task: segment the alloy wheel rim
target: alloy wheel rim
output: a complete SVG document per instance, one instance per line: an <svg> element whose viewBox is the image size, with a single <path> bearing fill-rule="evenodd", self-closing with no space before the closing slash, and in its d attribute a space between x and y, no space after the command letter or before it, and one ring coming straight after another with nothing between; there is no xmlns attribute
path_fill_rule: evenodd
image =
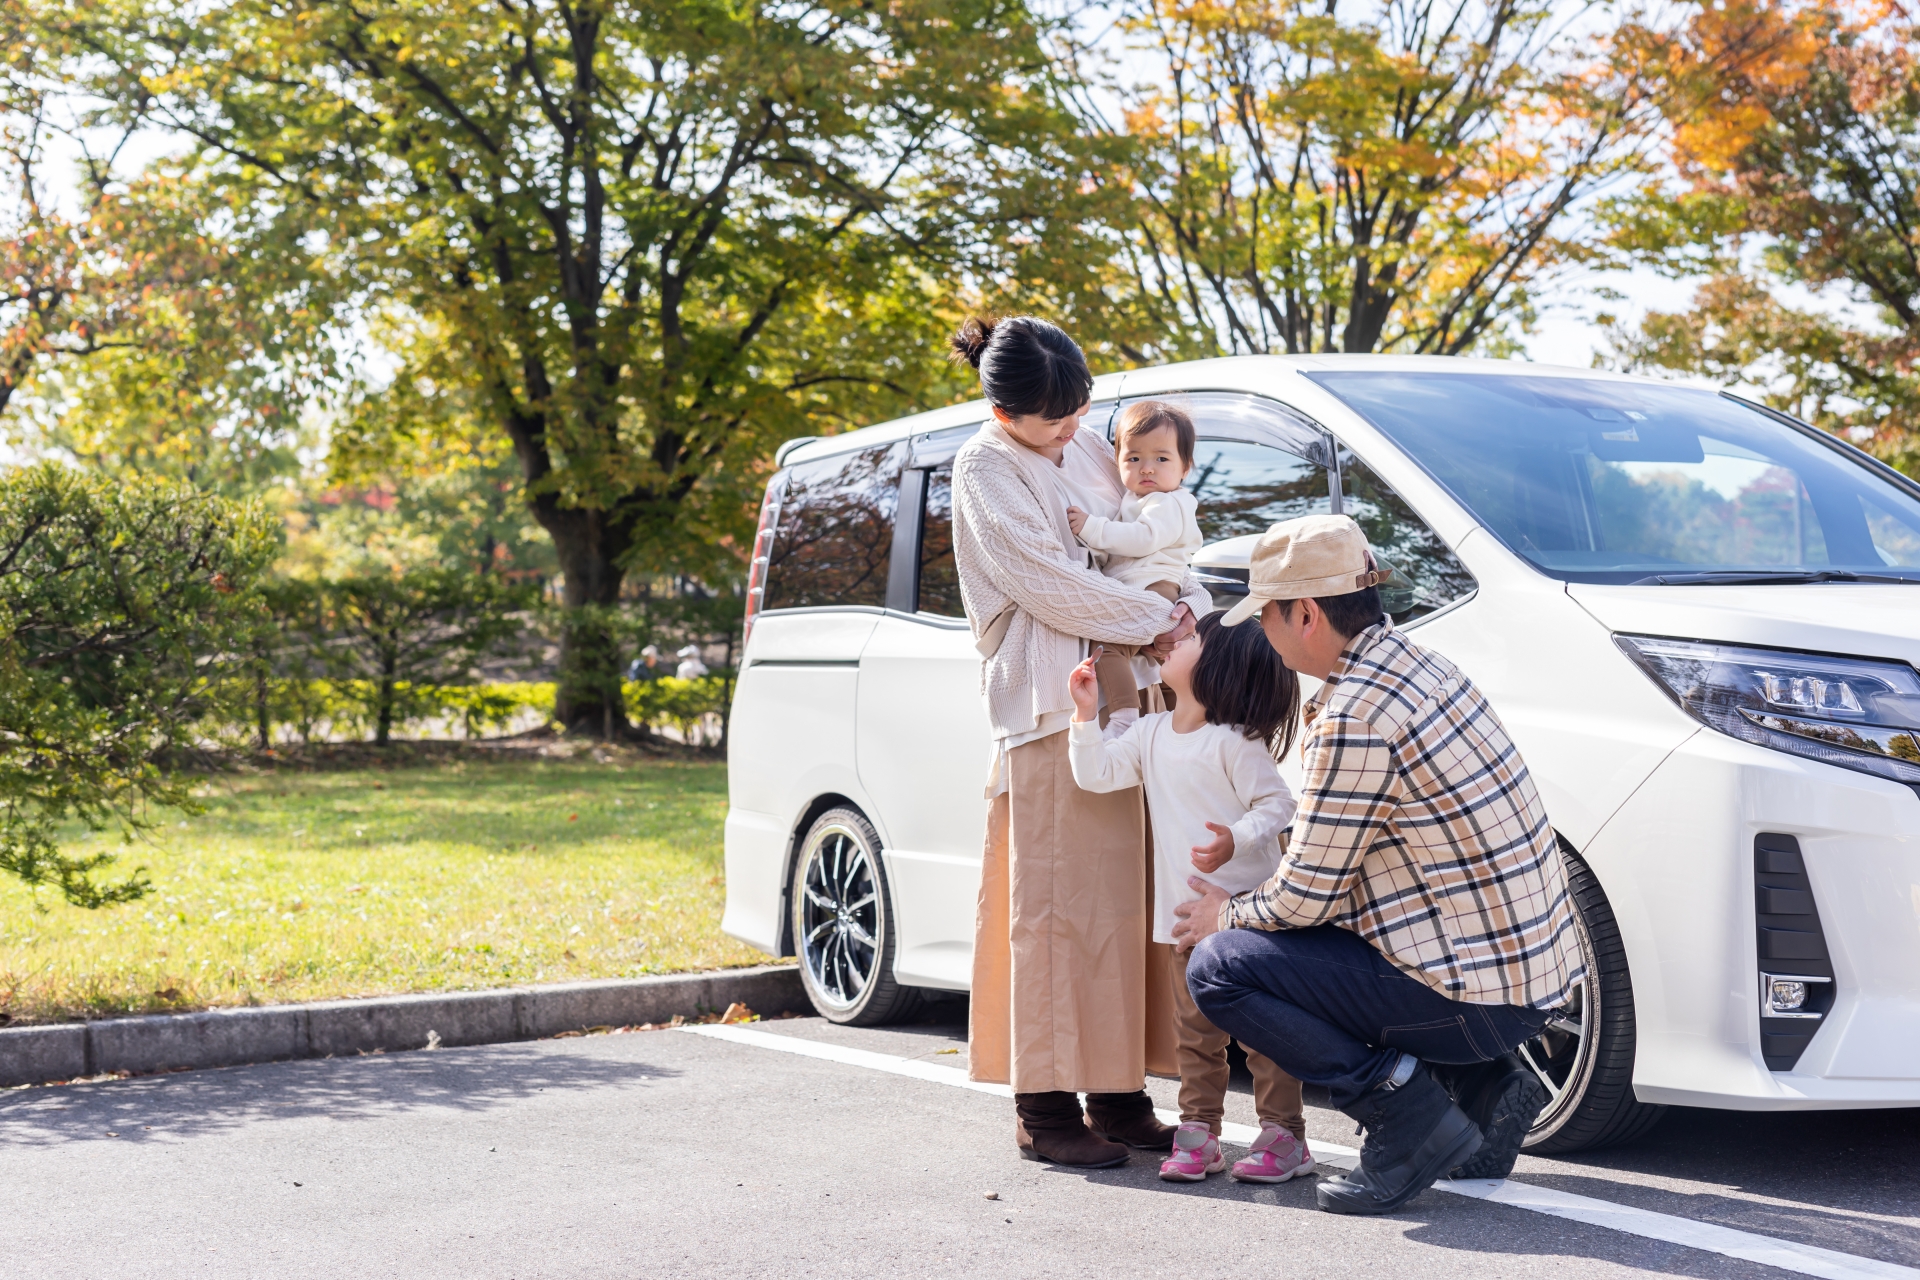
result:
<svg viewBox="0 0 1920 1280"><path fill-rule="evenodd" d="M865 846L850 829L836 825L817 832L805 855L801 900L796 905L796 931L802 961L812 986L831 1007L842 1009L854 1006L870 987L878 955L879 919L878 889L870 856Z"/></svg>
<svg viewBox="0 0 1920 1280"><path fill-rule="evenodd" d="M1597 1050L1597 1031L1600 1008L1599 975L1585 924L1576 910L1573 917L1574 928L1586 975L1574 988L1570 1000L1554 1013L1540 1034L1523 1043L1514 1051L1547 1089L1550 1099L1536 1121L1524 1146L1543 1141L1564 1126L1580 1103L1593 1072Z"/></svg>

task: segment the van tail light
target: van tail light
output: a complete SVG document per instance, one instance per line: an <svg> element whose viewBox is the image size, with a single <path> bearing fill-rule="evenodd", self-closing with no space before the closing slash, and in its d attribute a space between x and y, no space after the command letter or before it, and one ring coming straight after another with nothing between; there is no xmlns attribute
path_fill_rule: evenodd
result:
<svg viewBox="0 0 1920 1280"><path fill-rule="evenodd" d="M743 627L742 654L764 601L769 560L778 525L783 479L776 476L768 485L760 508L756 533L749 565Z"/></svg>

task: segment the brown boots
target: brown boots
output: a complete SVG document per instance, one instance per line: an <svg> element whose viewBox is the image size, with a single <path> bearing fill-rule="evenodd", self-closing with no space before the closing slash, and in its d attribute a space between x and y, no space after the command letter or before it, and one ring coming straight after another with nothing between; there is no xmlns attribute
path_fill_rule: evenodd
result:
<svg viewBox="0 0 1920 1280"><path fill-rule="evenodd" d="M1170 1150L1176 1127L1162 1123L1155 1115L1152 1101L1145 1090L1128 1093L1087 1095L1087 1118L1089 1127L1095 1134L1133 1148L1166 1152Z"/></svg>
<svg viewBox="0 0 1920 1280"><path fill-rule="evenodd" d="M1089 1168L1106 1168L1126 1162L1128 1154L1127 1146L1096 1136L1087 1128L1076 1093L1067 1091L1016 1094L1016 1140L1023 1158L1062 1165Z"/></svg>
<svg viewBox="0 0 1920 1280"><path fill-rule="evenodd" d="M1147 1093L1089 1094L1084 1119L1076 1093L1064 1091L1015 1095L1017 1119L1016 1138L1023 1158L1085 1168L1105 1168L1126 1162L1129 1147L1164 1151L1170 1149L1174 1128L1158 1121Z"/></svg>

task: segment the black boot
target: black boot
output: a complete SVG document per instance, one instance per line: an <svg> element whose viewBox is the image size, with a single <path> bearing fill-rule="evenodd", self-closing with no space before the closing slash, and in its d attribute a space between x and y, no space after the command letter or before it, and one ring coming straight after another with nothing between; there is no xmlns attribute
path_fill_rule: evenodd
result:
<svg viewBox="0 0 1920 1280"><path fill-rule="evenodd" d="M1095 1135L1087 1128L1076 1093L1068 1091L1016 1094L1016 1142L1023 1158L1074 1167L1103 1168L1125 1163L1130 1157L1126 1146Z"/></svg>
<svg viewBox="0 0 1920 1280"><path fill-rule="evenodd" d="M1505 1179L1511 1172L1525 1138L1551 1097L1542 1080L1515 1055L1508 1053L1488 1063L1452 1069L1441 1079L1450 1094L1480 1130L1484 1140L1481 1150L1447 1174L1452 1179Z"/></svg>
<svg viewBox="0 0 1920 1280"><path fill-rule="evenodd" d="M1358 1170L1320 1183L1316 1189L1317 1202L1322 1210L1345 1214L1368 1215L1391 1213L1418 1195L1448 1170L1465 1163L1482 1144L1479 1130L1421 1065L1415 1062L1409 1075L1400 1071L1344 1111L1367 1130Z"/></svg>
<svg viewBox="0 0 1920 1280"><path fill-rule="evenodd" d="M1087 1095L1087 1120L1090 1129L1099 1136L1139 1149L1169 1151L1176 1127L1162 1123L1156 1116L1150 1096L1143 1089L1130 1093Z"/></svg>

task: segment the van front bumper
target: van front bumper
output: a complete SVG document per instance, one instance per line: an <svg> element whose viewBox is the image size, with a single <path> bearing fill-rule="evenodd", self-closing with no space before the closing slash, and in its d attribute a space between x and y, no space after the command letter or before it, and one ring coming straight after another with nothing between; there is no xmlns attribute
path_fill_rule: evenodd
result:
<svg viewBox="0 0 1920 1280"><path fill-rule="evenodd" d="M1758 747L1703 729L1675 750L1580 852L1607 893L1626 945L1636 1013L1635 1093L1643 1102L1747 1110L1920 1106L1920 795L1897 783ZM1754 864L1755 840L1764 833L1792 835L1800 847L1834 971L1835 1002L1790 1071L1770 1071L1762 1058Z"/></svg>

